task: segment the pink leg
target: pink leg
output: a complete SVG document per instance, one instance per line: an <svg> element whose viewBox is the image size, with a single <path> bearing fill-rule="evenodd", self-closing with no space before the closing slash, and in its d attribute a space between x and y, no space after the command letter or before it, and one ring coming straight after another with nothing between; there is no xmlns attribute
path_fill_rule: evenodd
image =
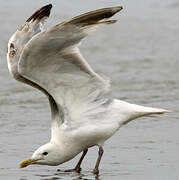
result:
<svg viewBox="0 0 179 180"><path fill-rule="evenodd" d="M102 156L104 152L103 148L101 147L99 147L98 156L95 167L93 171L94 174L97 175L99 174L99 166Z"/></svg>

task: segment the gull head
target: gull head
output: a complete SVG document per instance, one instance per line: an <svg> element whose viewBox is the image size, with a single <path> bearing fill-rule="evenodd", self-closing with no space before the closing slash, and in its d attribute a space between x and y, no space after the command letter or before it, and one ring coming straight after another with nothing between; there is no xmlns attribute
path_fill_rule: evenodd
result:
<svg viewBox="0 0 179 180"><path fill-rule="evenodd" d="M28 158L20 163L20 168L23 168L28 166L32 164L47 165L51 166L55 166L60 164L64 161L61 159L62 155L60 152L60 150L59 146L51 142L44 145L43 145L36 150L30 158Z"/></svg>

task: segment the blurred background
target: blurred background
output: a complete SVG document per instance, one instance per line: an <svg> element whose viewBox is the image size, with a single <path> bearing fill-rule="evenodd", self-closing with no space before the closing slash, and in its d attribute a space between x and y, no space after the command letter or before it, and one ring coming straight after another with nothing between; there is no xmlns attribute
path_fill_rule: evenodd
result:
<svg viewBox="0 0 179 180"><path fill-rule="evenodd" d="M52 3L53 7L50 18L47 22L46 28L85 12L104 7L119 6L123 5L124 9L113 18L119 20L116 24L100 27L97 32L88 37L81 46L81 50L84 56L92 67L100 74L108 76L112 81L113 96L126 101L138 104L169 109L174 112L156 117L152 117L143 118L132 122L120 129L104 146L105 153L101 164L100 179L105 179L116 180L120 179L127 180L129 179L146 180L164 179L162 180L177 179L179 176L179 159L178 155L179 147L179 135L178 131L179 127L179 96L179 1L175 0L139 0L135 1L129 0L122 0L118 1L114 0L93 0L89 1L79 0L72 1L68 0L54 0L48 1L40 0L36 1L18 0L0 0L0 101L0 178L4 180L21 180L40 179L44 180L67 179L95 179L91 172L97 157L97 148L92 148L83 163L83 170L81 174L56 173L57 167L37 166L33 166L23 169L19 169L19 162L25 158L29 157L35 149L46 142L50 140L50 112L48 103L46 97L35 89L18 82L10 76L7 68L6 57L7 44L10 37L24 22L34 11L45 4ZM72 168L75 164L79 156L73 160L58 167L62 169Z"/></svg>

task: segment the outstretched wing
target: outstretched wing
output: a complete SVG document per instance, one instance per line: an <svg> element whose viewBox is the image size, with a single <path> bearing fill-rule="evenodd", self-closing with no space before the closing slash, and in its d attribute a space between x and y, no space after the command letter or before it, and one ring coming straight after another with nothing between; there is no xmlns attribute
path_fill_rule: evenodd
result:
<svg viewBox="0 0 179 180"><path fill-rule="evenodd" d="M19 73L18 66L19 61L21 53L22 53L23 49L32 37L39 33L43 31L43 27L45 20L49 17L52 6L51 4L44 6L39 9L31 16L26 20L25 24L20 27L12 36L9 41L8 46L7 56L8 66L10 72L15 79L19 81L34 87L38 89L44 93L48 96L52 114L52 119L54 119L57 115L59 119L61 113L57 106L55 101L51 95L43 88L38 84L24 77Z"/></svg>
<svg viewBox="0 0 179 180"><path fill-rule="evenodd" d="M29 41L34 36L39 33L43 31L43 25L45 20L49 17L52 6L51 4L44 6L38 10L29 18L27 20L24 25L19 28L12 36L9 41L8 46L7 56L8 66L10 72L16 79L21 81L21 77L19 77L20 75L18 72L18 64L20 57L21 54L25 46Z"/></svg>
<svg viewBox="0 0 179 180"><path fill-rule="evenodd" d="M114 7L112 8L106 8L90 12L74 18L69 21L64 22L46 31L40 33L32 38L23 49L18 66L19 74L29 80L37 84L48 92L55 100L58 105L63 108L64 120L73 120L78 119L84 115L82 114L93 110L102 103L106 101L102 98L109 88L109 83L92 70L92 69L81 55L77 46L84 37L86 37L90 29L99 24L110 24L116 22L115 20L106 20L122 9L122 7ZM77 107L78 111L76 112Z"/></svg>

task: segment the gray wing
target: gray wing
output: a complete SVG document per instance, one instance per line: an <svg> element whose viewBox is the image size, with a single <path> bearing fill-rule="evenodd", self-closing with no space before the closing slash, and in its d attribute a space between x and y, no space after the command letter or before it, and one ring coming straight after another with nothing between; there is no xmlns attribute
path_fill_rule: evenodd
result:
<svg viewBox="0 0 179 180"><path fill-rule="evenodd" d="M32 38L23 49L18 66L18 71L21 76L37 84L48 92L54 99L58 107L63 108L64 123L71 120L76 121L83 119L82 117L95 110L101 103L105 103L105 100L102 98L109 89L109 85L108 81L104 79L94 72L81 55L77 46L83 38L87 36L91 28L99 24L110 24L116 22L115 20L103 20L109 18L122 9L122 7L116 7L112 8L106 8L90 12L74 18L69 21L60 24L47 31L42 32Z"/></svg>
<svg viewBox="0 0 179 180"><path fill-rule="evenodd" d="M49 100L50 105L52 114L52 120L56 116L60 117L61 112L58 108L55 101L51 95L43 88L36 83L22 76L18 71L18 65L20 57L21 54L24 47L29 41L32 37L39 33L43 31L43 27L45 20L49 17L52 6L51 4L44 6L39 9L31 16L26 20L25 24L20 27L12 36L9 41L8 46L7 56L8 66L10 72L15 79L19 81L29 85L40 90L41 91L45 94L46 94Z"/></svg>
<svg viewBox="0 0 179 180"><path fill-rule="evenodd" d="M7 56L8 66L10 72L13 76L16 79L22 82L26 83L25 79L23 82L23 80L24 78L19 74L18 69L18 65L21 54L25 46L29 41L32 37L39 33L43 31L43 27L45 19L46 19L49 17L52 6L51 4L44 6L39 9L31 16L26 20L25 24L20 27L11 37L8 44Z"/></svg>

